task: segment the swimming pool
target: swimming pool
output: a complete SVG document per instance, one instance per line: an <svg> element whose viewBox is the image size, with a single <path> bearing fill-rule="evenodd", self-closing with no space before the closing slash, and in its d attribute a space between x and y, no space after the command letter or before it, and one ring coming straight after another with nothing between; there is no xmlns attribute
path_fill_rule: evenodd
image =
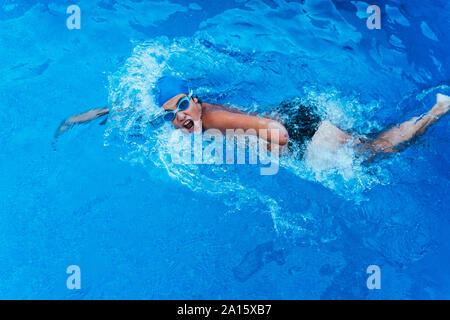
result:
<svg viewBox="0 0 450 320"><path fill-rule="evenodd" d="M322 114L343 128L367 135L426 111L433 105L437 91L449 95L450 53L448 26L450 11L449 1L345 1L331 0L220 1L192 0L140 1L136 0L28 1L1 0L0 5L0 102L1 137L0 162L0 298L69 299L415 299L450 298L450 248L448 118L442 119L405 151L365 167L347 150L314 164L284 158L276 175L261 176L257 165L179 165L171 162L165 138L168 128L164 127L157 132L137 127L139 117L155 111L151 87L165 70L171 70L188 80L205 101L234 104L262 111L290 97L300 96L319 105ZM113 112L104 126L97 121L75 128L56 141L53 135L59 123L69 115L118 102L114 108L133 105L139 111L128 114ZM373 3L381 7L381 30L368 30L366 8ZM81 290L68 290L66 268L72 264L81 267ZM74 4L81 8L81 30L66 28L67 6ZM381 272L381 290L369 290L366 283L369 265L378 265Z"/></svg>

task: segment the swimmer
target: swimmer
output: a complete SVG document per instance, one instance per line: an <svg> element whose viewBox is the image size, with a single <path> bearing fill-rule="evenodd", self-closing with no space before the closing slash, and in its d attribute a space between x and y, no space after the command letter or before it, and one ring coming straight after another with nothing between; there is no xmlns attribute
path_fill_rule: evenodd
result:
<svg viewBox="0 0 450 320"><path fill-rule="evenodd" d="M329 121L321 119L314 107L305 106L297 99L283 103L270 115L258 115L246 113L230 107L204 102L192 94L183 80L170 76L161 77L156 85L158 101L161 109L150 122L154 127L165 122L170 122L174 128L190 134L194 132L210 129L219 129L224 135L227 129L241 129L245 131L251 129L258 134L261 129L266 129L267 135L263 137L267 142L277 147L280 152L291 145L295 145L305 152L312 149L326 148L333 150L346 143L351 139L359 153L365 155L369 160L380 154L390 154L398 152L414 138L424 134L429 126L448 113L450 105L450 97L437 93L437 102L428 112L381 132L372 140L367 140L340 129ZM85 113L73 116L64 121L58 129L55 135L58 136L76 124L85 123L108 114L109 108L91 110Z"/></svg>

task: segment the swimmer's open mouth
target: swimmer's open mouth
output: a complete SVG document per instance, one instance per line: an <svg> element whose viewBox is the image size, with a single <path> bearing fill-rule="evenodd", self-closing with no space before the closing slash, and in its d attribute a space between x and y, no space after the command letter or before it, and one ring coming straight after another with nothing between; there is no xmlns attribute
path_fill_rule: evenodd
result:
<svg viewBox="0 0 450 320"><path fill-rule="evenodd" d="M185 128L190 129L194 126L194 122L191 120L189 119L185 121L183 125Z"/></svg>

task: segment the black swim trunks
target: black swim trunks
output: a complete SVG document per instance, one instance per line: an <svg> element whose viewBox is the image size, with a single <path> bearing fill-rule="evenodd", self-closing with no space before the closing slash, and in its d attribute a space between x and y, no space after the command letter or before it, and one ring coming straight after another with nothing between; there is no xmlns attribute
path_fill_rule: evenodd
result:
<svg viewBox="0 0 450 320"><path fill-rule="evenodd" d="M276 113L277 118L282 121L283 124L286 128L289 134L289 149L293 151L299 151L299 155L302 157L308 143L314 135L318 128L322 118L319 115L316 107L307 103L300 98L297 98L284 101L277 107L271 110Z"/></svg>

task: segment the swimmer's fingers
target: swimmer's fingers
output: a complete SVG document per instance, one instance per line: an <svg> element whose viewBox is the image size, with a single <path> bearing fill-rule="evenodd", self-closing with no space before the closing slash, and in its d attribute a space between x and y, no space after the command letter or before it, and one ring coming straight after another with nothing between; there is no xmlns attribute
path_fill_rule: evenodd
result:
<svg viewBox="0 0 450 320"><path fill-rule="evenodd" d="M58 137L66 131L70 129L74 124L73 123L67 122L67 120L63 121L56 131L54 135L56 138Z"/></svg>

